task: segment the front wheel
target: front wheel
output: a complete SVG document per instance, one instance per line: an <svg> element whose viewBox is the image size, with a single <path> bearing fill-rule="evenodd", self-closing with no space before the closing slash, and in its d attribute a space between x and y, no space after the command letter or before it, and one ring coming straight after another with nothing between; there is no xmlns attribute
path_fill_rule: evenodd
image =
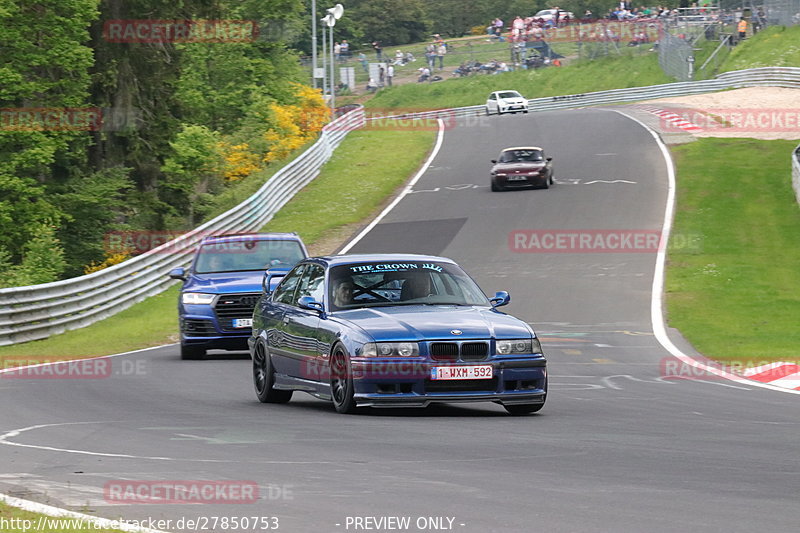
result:
<svg viewBox="0 0 800 533"><path fill-rule="evenodd" d="M496 192L498 192L502 190L503 189L499 186L493 181L491 183L491 191Z"/></svg>
<svg viewBox="0 0 800 533"><path fill-rule="evenodd" d="M505 405L503 406L509 414L516 416L531 414L537 412L543 408L544 403L539 404L527 404Z"/></svg>
<svg viewBox="0 0 800 533"><path fill-rule="evenodd" d="M488 116L490 115L490 111L488 106L486 106L485 109L485 115Z"/></svg>
<svg viewBox="0 0 800 533"><path fill-rule="evenodd" d="M345 350L341 345L336 345L330 359L330 381L332 401L337 412L344 414L353 414L356 410L356 403L354 399L354 388L352 372L352 368L349 357Z"/></svg>
<svg viewBox="0 0 800 533"><path fill-rule="evenodd" d="M265 403L286 403L290 401L293 391L277 390L273 388L275 380L274 375L274 369L271 362L271 359L264 346L261 342L257 342L253 354L253 375L255 391L260 402Z"/></svg>

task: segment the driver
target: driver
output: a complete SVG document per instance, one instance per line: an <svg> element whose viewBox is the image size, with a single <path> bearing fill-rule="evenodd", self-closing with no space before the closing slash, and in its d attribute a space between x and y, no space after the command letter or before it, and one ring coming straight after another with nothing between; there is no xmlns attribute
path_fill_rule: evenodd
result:
<svg viewBox="0 0 800 533"><path fill-rule="evenodd" d="M403 285L401 293L401 300L411 300L419 298L424 298L431 295L431 279L428 273L414 275L406 279Z"/></svg>

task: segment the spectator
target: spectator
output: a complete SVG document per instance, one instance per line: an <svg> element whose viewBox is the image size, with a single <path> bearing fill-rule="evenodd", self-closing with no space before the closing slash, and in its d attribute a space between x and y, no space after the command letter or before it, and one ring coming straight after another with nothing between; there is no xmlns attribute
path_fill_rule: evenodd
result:
<svg viewBox="0 0 800 533"><path fill-rule="evenodd" d="M363 52L359 52L358 59L361 64L364 71L368 73L369 71L368 65L368 61L366 56Z"/></svg>
<svg viewBox="0 0 800 533"><path fill-rule="evenodd" d="M426 48L426 61L429 69L433 70L435 66L436 53L435 49L435 45L429 44Z"/></svg>
<svg viewBox="0 0 800 533"><path fill-rule="evenodd" d="M399 65L400 65L404 64L404 60L405 56L402 51L398 49L395 54L395 59L394 64Z"/></svg>
<svg viewBox="0 0 800 533"><path fill-rule="evenodd" d="M379 66L379 75L378 86L380 87L384 87L385 83L385 70L383 66Z"/></svg>
<svg viewBox="0 0 800 533"><path fill-rule="evenodd" d="M374 78L369 78L369 80L366 87L367 89L370 93L374 93L377 91L378 87L377 83L375 82Z"/></svg>
<svg viewBox="0 0 800 533"><path fill-rule="evenodd" d="M394 75L394 65L390 64L389 64L387 68L386 75L386 83L389 88L390 86L391 88Z"/></svg>
<svg viewBox="0 0 800 533"><path fill-rule="evenodd" d="M738 40L741 41L746 38L747 26L747 21L743 15L737 25L738 36Z"/></svg>
<svg viewBox="0 0 800 533"><path fill-rule="evenodd" d="M341 55L341 46L339 42L334 43L334 56L336 61L340 61Z"/></svg>
<svg viewBox="0 0 800 533"><path fill-rule="evenodd" d="M342 40L340 47L340 53L343 60L347 60L350 56L349 44L347 40Z"/></svg>
<svg viewBox="0 0 800 533"><path fill-rule="evenodd" d="M422 67L418 69L420 73L420 75L418 79L418 83L423 82L430 81L431 71L428 67Z"/></svg>
<svg viewBox="0 0 800 533"><path fill-rule="evenodd" d="M503 24L503 22L499 17L494 19L493 23L494 31L495 36L499 39L497 40L501 42L504 40L502 36Z"/></svg>
<svg viewBox="0 0 800 533"><path fill-rule="evenodd" d="M380 62L382 58L382 46L381 46L379 41L375 41L372 43L372 47L375 51L377 60Z"/></svg>
<svg viewBox="0 0 800 533"><path fill-rule="evenodd" d="M438 45L437 49L436 54L439 60L439 66L440 70L443 70L443 60L446 53L446 46L444 42L442 42Z"/></svg>

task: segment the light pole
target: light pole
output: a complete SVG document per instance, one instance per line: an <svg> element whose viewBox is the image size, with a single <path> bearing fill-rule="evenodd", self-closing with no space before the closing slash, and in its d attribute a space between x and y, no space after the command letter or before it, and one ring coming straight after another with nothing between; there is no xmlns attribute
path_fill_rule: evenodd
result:
<svg viewBox="0 0 800 533"><path fill-rule="evenodd" d="M312 83L315 90L317 87L317 64L317 36L316 13L316 0L312 0L311 8L312 10L311 18L312 28Z"/></svg>
<svg viewBox="0 0 800 533"><path fill-rule="evenodd" d="M321 19L322 25L322 44L323 48L322 53L322 65L323 63L322 72L322 87L323 99L327 92L327 48L326 29L330 16L331 15L327 15Z"/></svg>
<svg viewBox="0 0 800 533"><path fill-rule="evenodd" d="M331 110L335 111L335 92L336 88L335 79L335 59L334 52L333 29L337 20L341 17L344 11L342 4L337 4L332 8L327 9L328 14L323 20L327 19L326 23L329 28L329 42L330 64L330 90L331 97L330 102Z"/></svg>

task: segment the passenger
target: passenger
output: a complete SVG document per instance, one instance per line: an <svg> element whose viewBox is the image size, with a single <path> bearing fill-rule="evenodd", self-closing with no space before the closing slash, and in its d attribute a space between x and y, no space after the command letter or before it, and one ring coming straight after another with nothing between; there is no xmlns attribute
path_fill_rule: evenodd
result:
<svg viewBox="0 0 800 533"><path fill-rule="evenodd" d="M337 307L341 308L349 306L353 303L353 282L349 279L344 279L338 281L334 287L333 292L333 304Z"/></svg>

